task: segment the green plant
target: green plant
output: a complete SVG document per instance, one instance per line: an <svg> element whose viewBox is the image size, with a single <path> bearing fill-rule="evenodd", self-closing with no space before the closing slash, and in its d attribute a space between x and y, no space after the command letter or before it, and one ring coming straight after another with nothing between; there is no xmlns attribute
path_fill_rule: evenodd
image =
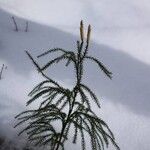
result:
<svg viewBox="0 0 150 150"><path fill-rule="evenodd" d="M25 111L16 116L19 121L15 127L25 123L26 122L25 128L19 133L19 135L26 131L28 136L28 140L40 146L49 144L52 150L64 149L64 144L68 137L69 131L71 127L74 127L73 138L73 143L76 143L79 132L81 136L81 140L82 150L86 150L85 133L88 134L91 140L91 146L92 150L103 149L108 146L110 142L119 150L119 148L115 141L114 135L109 128L107 124L92 111L91 106L92 100L100 109L100 104L98 99L94 92L86 85L82 81L84 73L84 61L89 60L95 62L102 71L111 79L112 73L106 69L106 67L97 59L93 57L88 55L89 42L90 40L91 27L89 24L86 40L84 37L84 28L81 20L80 29L80 41L77 41L77 52L65 50L61 48L57 48L51 49L45 52L38 56L38 58L43 57L46 55L57 52L61 52L61 55L52 60L51 60L42 67L34 60L30 53L26 51L27 54L39 72L46 79L38 84L28 95L32 98L27 102L27 106L28 105L40 98L41 102L38 109ZM76 82L74 88L72 89L65 88L45 74L44 71L54 64L61 62L63 60L67 60L66 66L73 64L75 70L75 74ZM57 122L61 123L61 130L57 131L53 122Z"/></svg>

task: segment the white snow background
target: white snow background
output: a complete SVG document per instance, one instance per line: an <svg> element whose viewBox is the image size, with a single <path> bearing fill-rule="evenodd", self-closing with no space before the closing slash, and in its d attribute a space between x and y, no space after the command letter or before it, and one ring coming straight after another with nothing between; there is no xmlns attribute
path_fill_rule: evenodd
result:
<svg viewBox="0 0 150 150"><path fill-rule="evenodd" d="M87 73L85 80L96 93L100 99L102 109L97 110L97 114L105 120L115 134L116 140L122 150L149 150L150 148L150 92L150 29L150 4L148 0L81 0L63 0L65 1L57 0L53 1L47 0L0 0L0 66L4 63L8 68L4 70L0 86L0 134L6 135L10 138L16 137L16 129L13 129L14 123L14 116L19 112L25 110L25 103L29 98L27 94L42 78L36 71L31 62L26 55L24 51L29 50L33 56L35 56L50 48L57 47L61 47L69 49L75 49L76 41L78 38L80 20L83 19L86 27L90 23L92 26L92 41L89 52L102 61L113 73L113 79L109 80L101 73L97 72L97 68L92 64L86 65ZM59 64L55 70L53 67L49 74L66 86L71 86L73 83L73 73L69 71L72 68L65 68ZM19 27L19 32L15 32L11 16L15 16ZM77 146L67 142L67 149L79 149L80 143ZM26 20L29 20L29 32L24 32ZM44 58L40 61L44 64ZM108 149L112 150L112 146Z"/></svg>

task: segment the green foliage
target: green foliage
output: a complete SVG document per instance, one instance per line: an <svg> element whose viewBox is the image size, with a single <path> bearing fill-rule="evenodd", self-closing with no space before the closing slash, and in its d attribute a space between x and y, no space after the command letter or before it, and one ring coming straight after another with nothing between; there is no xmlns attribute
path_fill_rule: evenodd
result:
<svg viewBox="0 0 150 150"><path fill-rule="evenodd" d="M92 61L98 65L99 69L103 71L105 75L111 79L112 73L97 59L93 57L88 55L88 51L90 38L91 28L89 24L88 29L86 41L84 38L84 30L82 21L81 20L80 31L80 41L77 41L77 52L72 51L68 51L61 48L57 48L51 49L38 56L40 58L52 53L61 52L60 56L58 56L41 67L39 65L33 58L30 53L26 51L27 54L37 69L45 79L35 87L33 89L29 94L30 98L27 103L27 106L36 101L41 101L40 105L37 109L33 110L28 110L23 112L16 116L18 122L15 127L25 124L25 127L20 131L19 135L25 132L27 133L29 141L34 142L35 145L43 146L48 144L52 150L64 149L65 142L68 138L69 131L72 126L74 128L72 140L73 143L76 143L80 134L81 140L82 150L85 150L86 148L85 134L88 134L91 140L91 146L92 150L103 150L108 146L110 142L114 145L117 150L119 150L119 148L115 141L114 135L113 134L106 123L93 112L91 108L91 103L94 102L100 109L100 104L98 99L95 93L86 85L82 83L82 79L84 74L84 61L88 60ZM47 76L44 72L47 69L51 66L60 62L64 60L67 60L66 66L73 64L75 71L76 84L72 90L63 87L58 83ZM54 122L60 122L61 126L61 130L59 132L55 127Z"/></svg>

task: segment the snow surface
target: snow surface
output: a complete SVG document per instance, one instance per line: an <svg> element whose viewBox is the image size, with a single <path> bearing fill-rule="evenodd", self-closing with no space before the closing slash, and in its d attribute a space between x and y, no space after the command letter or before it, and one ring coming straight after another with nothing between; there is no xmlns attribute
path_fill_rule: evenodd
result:
<svg viewBox="0 0 150 150"><path fill-rule="evenodd" d="M150 104L149 100L150 94L150 65L150 54L149 50L150 46L149 41L149 15L150 7L148 1L142 1L114 0L113 3L109 0L96 1L94 2L89 0L75 1L66 0L65 2L44 0L42 1L36 0L6 0L4 1L0 0L0 66L4 63L7 67L3 73L3 78L0 82L0 120L1 134L6 134L12 138L16 135L15 130L12 128L15 114L21 111L25 108L25 103L28 99L27 94L39 80L42 80L41 76L37 73L24 51L28 50L35 56L48 49L54 47L61 47L73 50L75 49L77 37L79 22L81 19L85 19L85 23L92 23L93 31L90 53L99 58L113 73L113 80L111 81L106 78L102 73L97 72L95 67L91 64L86 67L88 76L86 76L85 80L96 92L100 98L102 107L101 111L97 111L100 117L104 118L108 123L114 132L116 139L122 150L135 150L149 150L150 146L150 132L149 128L150 124ZM52 68L49 73L53 77L58 80L63 84L67 86L73 86L73 74L69 70L70 68L64 70L61 64L57 69ZM19 26L19 32L15 32L11 16L15 14L17 15L16 20ZM29 32L24 32L26 20L29 20ZM67 149L77 149L76 145L72 146L72 144L67 143ZM41 60L42 65L45 60ZM23 17L24 19L18 18Z"/></svg>
<svg viewBox="0 0 150 150"><path fill-rule="evenodd" d="M78 25L80 20L83 19L87 23L91 23L93 27L93 39L101 44L105 44L125 52L131 55L137 59L143 62L150 64L150 50L149 52L150 44L149 40L150 28L150 5L149 0L112 0L95 0L67 0L63 1L57 0L53 1L45 0L0 0L0 6L4 9L21 17L27 18L44 24L59 28L59 29L67 31L76 34L78 33Z"/></svg>

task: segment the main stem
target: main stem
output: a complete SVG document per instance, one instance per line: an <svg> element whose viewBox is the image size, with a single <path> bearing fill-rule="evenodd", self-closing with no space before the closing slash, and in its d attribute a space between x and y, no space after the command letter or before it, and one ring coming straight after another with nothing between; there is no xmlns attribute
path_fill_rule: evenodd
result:
<svg viewBox="0 0 150 150"><path fill-rule="evenodd" d="M58 150L60 145L59 143L61 142L63 135L69 120L71 113L72 113L75 101L76 100L77 92L75 91L73 99L72 106L69 110L66 121L63 123L61 132L59 140L55 147L56 147L56 149L54 148L56 150Z"/></svg>
<svg viewBox="0 0 150 150"><path fill-rule="evenodd" d="M74 106L74 105L78 91L77 89L80 84L81 80L79 73L81 73L80 68L81 70L80 66L81 60L79 59L81 55L82 45L83 47L83 42L81 42L81 44L78 49L78 54L77 58L78 56L77 61L75 64L76 72L76 79L77 81L75 86L73 90L74 95L73 96L73 100L71 106L70 106L66 121L63 123L61 132L59 140L57 144L55 145L54 150L58 150L60 145L60 143L62 139L63 135L67 125L70 118L70 116L72 113Z"/></svg>

